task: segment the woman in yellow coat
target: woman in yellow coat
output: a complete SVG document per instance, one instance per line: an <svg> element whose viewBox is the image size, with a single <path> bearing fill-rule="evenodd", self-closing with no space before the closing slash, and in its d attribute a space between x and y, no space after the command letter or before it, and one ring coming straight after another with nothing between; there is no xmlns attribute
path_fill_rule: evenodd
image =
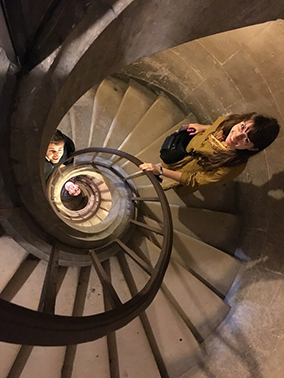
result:
<svg viewBox="0 0 284 378"><path fill-rule="evenodd" d="M190 124L185 126L190 134L195 136L190 141L186 149L191 154L186 156L181 160L172 164L167 164L163 163L162 166L150 163L144 163L140 165L140 169L147 171L151 171L161 179L163 189L166 190L178 185L186 185L189 192L193 192L197 190L202 186L216 182L226 182L238 176L244 169L249 158L266 148L274 141L279 132L279 125L276 119L271 117L255 113L249 113L247 114L234 114L227 117L219 117L212 125Z"/></svg>

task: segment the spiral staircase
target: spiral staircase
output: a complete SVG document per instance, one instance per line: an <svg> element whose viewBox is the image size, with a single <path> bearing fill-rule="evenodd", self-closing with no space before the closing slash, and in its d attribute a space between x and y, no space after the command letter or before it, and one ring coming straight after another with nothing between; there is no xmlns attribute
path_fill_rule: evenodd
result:
<svg viewBox="0 0 284 378"><path fill-rule="evenodd" d="M140 171L138 166L141 161L159 162L159 147L166 136L181 125L197 120L193 114L185 114L175 99L157 88L148 88L143 83L119 77L108 77L97 87L92 88L76 102L57 127L74 140L76 147L73 164L54 173L47 183L47 193L52 211L62 222L54 226L56 237L49 236L18 208L2 214L2 225L6 232L1 238L1 303L17 313L4 321L11 326L1 331L1 339L9 342L0 344L1 368L0 377L165 377L177 378L201 361L206 353L202 343L226 317L230 309L225 298L240 268L240 263L233 255L238 242L239 220L237 216L222 209L222 202L210 203L210 209L190 206L189 200L172 190L164 193L154 175ZM66 209L60 199L60 190L65 181L72 177L83 177L82 188L89 200L83 210L73 211ZM1 202L9 201L3 187ZM46 212L45 219L47 229L51 226Z"/></svg>

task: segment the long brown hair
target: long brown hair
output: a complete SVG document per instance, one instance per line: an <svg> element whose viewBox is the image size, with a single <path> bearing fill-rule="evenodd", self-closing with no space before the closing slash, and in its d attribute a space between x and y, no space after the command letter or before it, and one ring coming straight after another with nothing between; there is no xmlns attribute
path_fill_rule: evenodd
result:
<svg viewBox="0 0 284 378"><path fill-rule="evenodd" d="M252 156L269 146L276 138L279 132L280 127L276 119L272 117L252 112L254 113L240 114L233 114L229 116L217 127L216 131L222 130L225 140L233 126L241 122L252 121L254 126L248 131L248 137L254 145L255 150L232 150L216 151L210 155L201 154L198 163L206 171L211 171L222 166L236 166L245 163Z"/></svg>

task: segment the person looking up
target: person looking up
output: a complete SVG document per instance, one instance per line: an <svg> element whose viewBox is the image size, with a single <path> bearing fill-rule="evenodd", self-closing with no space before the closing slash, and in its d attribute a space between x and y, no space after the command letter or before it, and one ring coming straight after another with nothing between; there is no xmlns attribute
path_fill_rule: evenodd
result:
<svg viewBox="0 0 284 378"><path fill-rule="evenodd" d="M77 196L81 193L81 189L79 187L74 181L73 179L72 179L67 182L66 182L64 187L67 192L71 195L73 196Z"/></svg>
<svg viewBox="0 0 284 378"><path fill-rule="evenodd" d="M45 180L47 180L53 171L62 164L64 160L68 158L75 150L75 146L72 140L61 132L60 130L56 130L56 131L51 139L46 152L44 170ZM64 165L68 165L72 164L72 160L71 160L64 163Z"/></svg>

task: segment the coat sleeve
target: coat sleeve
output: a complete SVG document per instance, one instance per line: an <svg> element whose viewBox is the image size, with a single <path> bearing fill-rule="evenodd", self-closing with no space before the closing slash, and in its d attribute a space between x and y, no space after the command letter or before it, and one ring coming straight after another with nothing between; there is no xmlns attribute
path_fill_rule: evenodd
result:
<svg viewBox="0 0 284 378"><path fill-rule="evenodd" d="M246 165L243 164L235 167L222 167L218 169L211 172L199 171L193 173L189 171L184 170L181 175L180 184L191 188L191 193L197 190L201 187L213 183L220 183L229 181L233 179L239 175L244 169Z"/></svg>

